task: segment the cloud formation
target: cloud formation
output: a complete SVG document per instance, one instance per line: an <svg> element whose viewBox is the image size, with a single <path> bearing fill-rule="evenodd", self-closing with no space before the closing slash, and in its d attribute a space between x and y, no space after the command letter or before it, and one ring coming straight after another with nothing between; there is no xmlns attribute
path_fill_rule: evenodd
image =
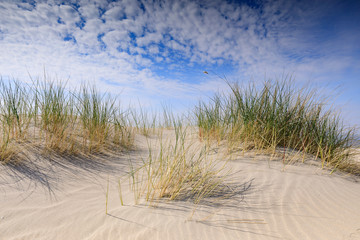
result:
<svg viewBox="0 0 360 240"><path fill-rule="evenodd" d="M206 76L201 72L206 69L231 78L245 78L251 76L263 79L265 74L272 77L294 72L299 79L327 82L334 82L346 72L360 90L360 87L354 76L359 76L360 57L360 26L353 23L360 17L355 14L360 9L358 4L353 4L349 1L328 1L326 7L321 0L267 1L241 2L216 0L212 1L167 0L159 1L132 0L112 1L97 0L45 1L0 1L0 75L27 79L27 71L31 74L40 74L45 66L48 73L64 78L70 77L70 83L75 85L82 81L94 81L105 90L122 93L127 97L139 98L149 103L164 100L192 102L201 94L208 94L225 85L215 76Z"/></svg>

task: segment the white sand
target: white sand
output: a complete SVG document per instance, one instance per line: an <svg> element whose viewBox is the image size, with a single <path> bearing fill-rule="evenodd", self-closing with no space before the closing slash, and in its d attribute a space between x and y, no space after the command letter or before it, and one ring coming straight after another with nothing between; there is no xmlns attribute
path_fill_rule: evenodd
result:
<svg viewBox="0 0 360 240"><path fill-rule="evenodd" d="M139 160L146 157L146 146L143 140L136 143L140 145L138 151L120 156L100 156L96 159L54 159L50 161L41 158L35 159L25 167L16 167L0 166L0 240L25 239L65 239L69 240L90 239L303 239L360 239L360 179L338 174L329 175L327 171L306 164L288 165L284 171L280 161L269 161L269 157L248 155L236 157L228 163L234 173L233 180L239 186L244 188L244 192L233 198L217 204L205 204L196 206L190 202L163 202L154 207L149 207L142 200L139 205L134 203L133 192L128 189L129 181L123 177L122 190L125 205L121 206L118 193L117 181L128 169L128 159ZM105 214L105 200L108 177L109 183L108 215Z"/></svg>

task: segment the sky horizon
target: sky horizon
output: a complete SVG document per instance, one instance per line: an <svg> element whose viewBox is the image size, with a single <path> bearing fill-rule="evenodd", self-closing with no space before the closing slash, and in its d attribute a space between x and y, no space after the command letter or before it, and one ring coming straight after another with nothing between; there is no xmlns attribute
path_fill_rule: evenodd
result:
<svg viewBox="0 0 360 240"><path fill-rule="evenodd" d="M20 1L0 0L0 75L3 80L14 78L24 82L29 81L29 73L33 78L42 77L44 70L52 78L67 80L69 85L75 87L85 81L95 83L99 90L119 95L123 105L140 103L144 107L156 107L167 104L178 110L191 108L201 99L206 99L218 91L226 91L227 87L223 77L231 81L243 82L282 78L290 74L298 85L309 84L321 89L331 97L335 90L339 94L332 99L337 109L341 110L345 124L360 126L360 1L327 0L229 1L214 0L208 1L170 0L158 1L132 0L114 1L94 0L44 1L26 0Z"/></svg>

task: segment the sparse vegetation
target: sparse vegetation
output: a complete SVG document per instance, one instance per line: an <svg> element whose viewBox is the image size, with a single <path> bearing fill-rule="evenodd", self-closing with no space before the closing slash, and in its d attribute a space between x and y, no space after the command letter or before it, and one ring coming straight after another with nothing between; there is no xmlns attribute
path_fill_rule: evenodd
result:
<svg viewBox="0 0 360 240"><path fill-rule="evenodd" d="M131 114L132 120L137 131L139 133L147 137L151 136L150 135L155 133L156 127L158 123L157 122L157 113L151 113L143 109L139 103L139 108L138 110L134 109L131 109Z"/></svg>
<svg viewBox="0 0 360 240"><path fill-rule="evenodd" d="M170 200L190 200L197 204L208 198L227 198L235 192L227 183L229 176L229 172L225 167L227 162L217 159L213 159L209 157L206 145L205 144L199 152L199 148L192 148L193 142L187 143L186 136L188 132L185 127L184 129L180 122L174 122L175 134L174 138L175 142L160 140L158 150L154 151L155 147L148 143L149 154L148 159L144 160L142 165L136 169L131 166L130 172L132 189L135 195L135 203L142 195L150 205L156 204L156 201L163 198Z"/></svg>
<svg viewBox="0 0 360 240"><path fill-rule="evenodd" d="M252 84L243 88L236 84L229 83L230 94L216 94L208 103L200 102L194 112L200 140L204 141L201 146L187 140L188 124L184 125L185 119L176 117L168 106L164 107L161 114L147 112L143 108L123 110L119 107L117 98L105 93L98 92L94 86L82 85L78 91L70 91L63 81L34 81L29 85L17 81L1 82L0 87L0 160L3 164L14 160L19 162L19 151L29 143L44 151L70 155L77 154L94 154L114 149L123 150L133 147L136 132L144 135L148 142L148 157L139 165L129 161L130 170L128 175L136 204L143 198L152 206L160 199L177 200L190 200L197 204L210 198L221 199L237 194L236 189L228 184L229 176L225 161L209 157L209 141L226 142L229 151L254 149L277 154L279 148L313 155L315 159L319 159L323 167L329 167L360 175L360 166L350 161L353 152L355 128L345 128L340 118L327 104L318 97L315 91L305 88L297 90L288 81L266 81L260 88ZM173 141L163 138L164 128L174 133ZM150 145L149 137L157 134L158 146ZM120 179L118 183L120 201L123 205ZM107 213L109 181L106 196L106 211Z"/></svg>

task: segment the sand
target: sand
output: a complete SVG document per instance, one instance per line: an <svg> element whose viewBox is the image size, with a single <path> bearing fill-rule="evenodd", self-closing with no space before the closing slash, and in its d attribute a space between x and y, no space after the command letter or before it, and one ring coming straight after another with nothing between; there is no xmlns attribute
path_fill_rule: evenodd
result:
<svg viewBox="0 0 360 240"><path fill-rule="evenodd" d="M228 164L233 173L232 178L234 184L243 189L239 194L229 199L215 202L210 201L197 205L189 201L161 201L152 207L142 200L136 205L133 192L129 188L129 179L124 177L129 169L129 158L135 163L147 157L147 147L144 138L140 136L136 140L137 150L127 153L111 155L101 155L88 159L81 157L62 157L48 156L36 157L19 166L0 166L0 239L12 240L19 239L77 239L227 239L360 239L360 179L346 174L336 173L330 175L328 171L309 164L295 164L284 167L281 161L274 159L270 160L270 156L252 153L232 157ZM124 206L121 205L118 190L118 179L121 179ZM109 182L107 214L105 205L108 182Z"/></svg>

